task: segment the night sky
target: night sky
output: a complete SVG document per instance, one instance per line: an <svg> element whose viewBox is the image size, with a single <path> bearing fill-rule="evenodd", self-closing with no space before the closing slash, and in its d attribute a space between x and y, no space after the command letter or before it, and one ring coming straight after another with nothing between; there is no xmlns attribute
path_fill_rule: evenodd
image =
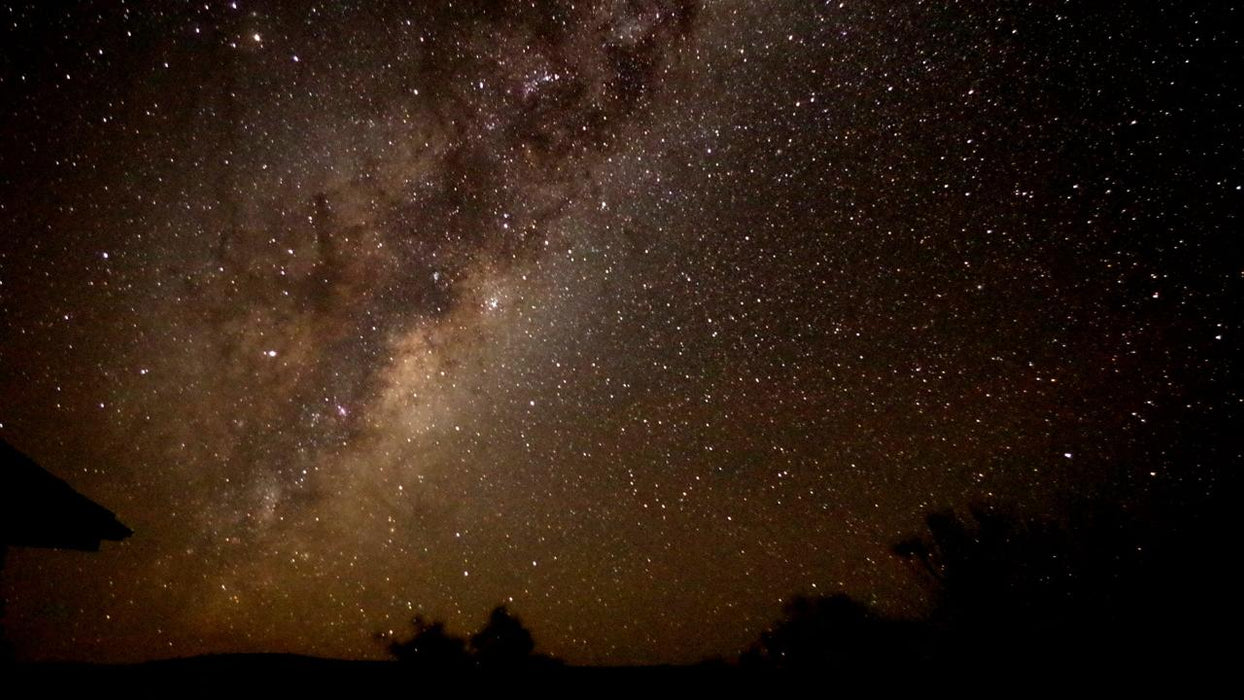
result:
<svg viewBox="0 0 1244 700"><path fill-rule="evenodd" d="M95 554L11 549L4 573L6 632L21 659L127 661L215 652L265 651L384 658L377 633L402 632L417 611L468 634L501 602L523 618L541 650L576 663L686 662L743 649L794 594L845 592L900 615L920 609L920 590L889 548L935 510L993 501L1052 518L1083 500L1141 504L1174 492L1214 496L1238 455L1206 426L1238 426L1235 356L1240 352L1244 103L1238 9L1230 2L934 2L751 0L576 0L314 3L7 2L0 18L0 436L112 511L136 534Z"/></svg>

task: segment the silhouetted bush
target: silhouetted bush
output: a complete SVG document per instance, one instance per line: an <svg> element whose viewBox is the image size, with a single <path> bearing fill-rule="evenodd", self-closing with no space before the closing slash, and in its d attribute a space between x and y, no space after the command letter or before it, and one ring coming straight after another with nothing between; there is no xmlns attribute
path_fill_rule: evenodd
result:
<svg viewBox="0 0 1244 700"><path fill-rule="evenodd" d="M388 646L390 653L399 661L421 669L447 672L477 669L490 672L543 670L560 666L561 662L547 655L536 654L532 635L505 605L492 609L486 624L467 641L446 632L443 622L428 620L420 615L413 619L414 634L406 640L390 640Z"/></svg>
<svg viewBox="0 0 1244 700"><path fill-rule="evenodd" d="M1218 639L1233 633L1239 620L1237 597L1225 591L1227 538L1221 515L1209 510L1148 510L1140 514L1123 507L1099 504L1080 508L1062 521L1023 517L994 507L974 506L967 515L946 511L927 515L925 532L897 543L892 551L909 562L927 594L929 608L921 620L900 622L842 594L819 598L796 597L786 606L785 615L740 659L745 665L762 668L859 672L892 668L940 672L988 674L1137 671L1160 672L1193 667L1220 667L1227 655Z"/></svg>
<svg viewBox="0 0 1244 700"><path fill-rule="evenodd" d="M471 664L464 639L446 633L443 622L429 620L418 614L412 621L414 633L410 638L403 641L392 640L387 648L398 661L428 670L447 671L460 671L469 668Z"/></svg>
<svg viewBox="0 0 1244 700"><path fill-rule="evenodd" d="M837 594L826 597L795 597L786 604L783 619L761 635L760 639L740 660L748 667L800 671L824 671L856 673L883 665L909 661L916 629L909 623L886 618L865 605L844 594Z"/></svg>
<svg viewBox="0 0 1244 700"><path fill-rule="evenodd" d="M470 644L477 664L485 668L510 668L521 667L531 660L534 649L534 642L530 633L522 624L520 620L509 612L503 604L492 611L486 624L481 630L471 637Z"/></svg>

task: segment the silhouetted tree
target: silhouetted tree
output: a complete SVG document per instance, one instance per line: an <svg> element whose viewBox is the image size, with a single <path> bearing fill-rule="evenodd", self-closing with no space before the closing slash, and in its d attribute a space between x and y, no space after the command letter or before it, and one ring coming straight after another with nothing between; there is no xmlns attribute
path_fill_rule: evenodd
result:
<svg viewBox="0 0 1244 700"><path fill-rule="evenodd" d="M825 597L796 596L784 606L784 618L762 634L760 639L741 659L746 667L798 671L823 671L857 673L876 669L881 666L909 662L914 652L915 627L908 622L890 619L846 595L840 593Z"/></svg>
<svg viewBox="0 0 1244 700"><path fill-rule="evenodd" d="M966 518L952 512L933 513L926 517L927 533L898 543L893 551L913 564L930 593L929 623L936 640L934 651L941 665L975 663L997 668L1076 663L1094 646L1109 646L1119 623L1118 584L1128 579L1124 548L1113 537L1098 531L1083 531L1073 538L1068 531L1045 520L1023 519L990 507L976 506Z"/></svg>
<svg viewBox="0 0 1244 700"><path fill-rule="evenodd" d="M467 652L465 639L448 634L442 622L429 620L418 614L412 621L414 633L410 638L403 641L394 640L389 643L388 648L390 652L398 661L430 670L443 671L465 670L471 664Z"/></svg>
<svg viewBox="0 0 1244 700"><path fill-rule="evenodd" d="M527 665L532 661L534 649L534 639L518 618L509 612L506 606L501 605L493 609L485 626L471 638L470 642L476 663L481 667L490 669L517 668Z"/></svg>
<svg viewBox="0 0 1244 700"><path fill-rule="evenodd" d="M967 518L951 512L931 513L926 520L928 533L897 543L894 552L912 563L930 592L931 649L939 666L986 664L993 668L1136 668L1156 665L1185 666L1206 650L1205 628L1215 624L1194 609L1205 580L1196 573L1213 569L1212 560L1193 562L1183 553L1214 535L1198 527L1180 527L1171 519L1129 515L1125 509L1101 503L1083 507L1061 524L1046 519L1022 518L991 507L975 506ZM1201 602L1223 606L1225 600Z"/></svg>
<svg viewBox="0 0 1244 700"><path fill-rule="evenodd" d="M535 644L531 634L505 606L501 605L492 610L485 625L467 641L446 632L443 622L429 620L421 615L413 619L414 634L406 640L388 640L388 650L397 660L424 669L439 671L454 671L472 668L488 671L539 670L559 667L562 662L552 657L534 653Z"/></svg>
<svg viewBox="0 0 1244 700"><path fill-rule="evenodd" d="M1068 607L1085 572L1076 570L1080 563L1063 532L1050 524L1038 521L1026 522L993 509L974 507L971 521L950 512L933 513L925 518L929 534L901 541L893 549L896 554L916 564L922 578L933 590L935 620L960 627L1021 629L1049 623L1070 613Z"/></svg>
<svg viewBox="0 0 1244 700"><path fill-rule="evenodd" d="M1024 517L996 507L974 506L965 514L947 511L928 514L925 532L897 543L892 551L909 562L928 594L929 609L921 621L891 619L842 594L821 598L795 598L786 606L784 618L762 636L741 660L745 665L792 670L864 671L893 668L930 672L1001 674L1080 671L1095 673L1226 668L1229 647L1218 642L1238 629L1239 597L1227 590L1231 538L1221 502L1188 499L1200 508L1157 501L1144 508L1108 502L1085 502L1061 519Z"/></svg>

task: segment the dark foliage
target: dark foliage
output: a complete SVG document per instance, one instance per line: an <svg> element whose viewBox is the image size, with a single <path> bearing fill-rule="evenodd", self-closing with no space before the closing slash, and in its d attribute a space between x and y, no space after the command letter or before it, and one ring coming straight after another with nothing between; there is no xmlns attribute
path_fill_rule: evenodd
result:
<svg viewBox="0 0 1244 700"><path fill-rule="evenodd" d="M762 634L760 640L740 659L745 667L800 671L824 671L853 673L909 658L915 651L915 636L919 631L909 622L891 620L843 593L826 597L795 597L786 604L784 621Z"/></svg>
<svg viewBox="0 0 1244 700"><path fill-rule="evenodd" d="M910 563L929 596L928 614L918 621L893 620L842 594L821 598L795 598L787 605L784 618L763 635L742 659L745 664L761 668L858 672L890 668L951 673L968 672L988 674L1094 672L1161 672L1191 668L1220 669L1226 655L1218 641L1239 621L1239 605L1226 587L1224 512L1208 505L1193 512L1182 508L1134 513L1123 507L1085 508L1063 522L1023 518L992 507L977 506L966 516L951 512L931 513L926 520L927 532L896 544L892 551Z"/></svg>
<svg viewBox="0 0 1244 700"><path fill-rule="evenodd" d="M511 614L505 606L499 606L491 612L487 624L470 639L470 644L476 663L483 668L520 668L530 663L534 650L534 642L531 635L518 618Z"/></svg>
<svg viewBox="0 0 1244 700"><path fill-rule="evenodd" d="M401 641L395 640L390 641L388 647L391 654L399 661L422 669L448 672L465 670L471 665L464 640L447 633L442 622L429 620L421 615L417 615L412 621L414 632L410 638Z"/></svg>
<svg viewBox="0 0 1244 700"><path fill-rule="evenodd" d="M467 641L446 631L443 622L429 620L421 615L413 619L414 635L404 640L389 640L388 647L390 653L399 661L422 670L440 672L453 672L477 669L490 672L543 670L558 667L561 663L552 657L535 653L535 644L531 634L506 606L502 605L493 609L486 624Z"/></svg>

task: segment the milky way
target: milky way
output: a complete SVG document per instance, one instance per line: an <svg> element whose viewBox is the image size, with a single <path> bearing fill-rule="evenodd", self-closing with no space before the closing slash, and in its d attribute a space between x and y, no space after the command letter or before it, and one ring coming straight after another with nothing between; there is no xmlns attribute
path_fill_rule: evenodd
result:
<svg viewBox="0 0 1244 700"><path fill-rule="evenodd" d="M354 657L384 656L377 638L422 612L466 632L502 601L524 617L541 649L576 662L672 662L738 652L795 594L845 590L900 613L921 604L888 547L932 510L995 499L1047 514L1085 497L1141 501L1174 486L1213 490L1214 442L1188 460L1191 430L1227 423L1239 318L1240 257L1228 244L1239 223L1241 94L1230 3L1153 3L1101 12L1079 3L916 4L660 0L310 4L236 1L177 8L90 3L63 11L36 3L5 7L0 175L0 435L110 509L137 533L98 554L14 550L6 567L7 632L23 658L139 659L225 651L285 651Z"/></svg>

